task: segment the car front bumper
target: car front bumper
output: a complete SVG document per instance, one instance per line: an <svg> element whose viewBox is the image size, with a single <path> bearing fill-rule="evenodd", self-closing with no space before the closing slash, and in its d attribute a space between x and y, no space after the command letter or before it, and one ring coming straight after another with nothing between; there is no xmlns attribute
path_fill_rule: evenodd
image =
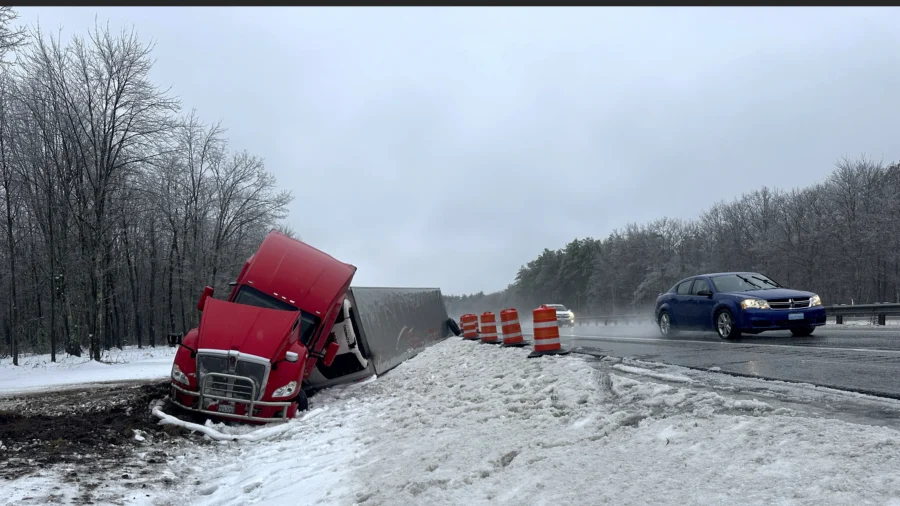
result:
<svg viewBox="0 0 900 506"><path fill-rule="evenodd" d="M756 309L744 309L736 320L739 329L743 331L782 330L804 327L815 327L825 325L826 321L826 313L823 305L810 308L803 308L790 310Z"/></svg>
<svg viewBox="0 0 900 506"><path fill-rule="evenodd" d="M569 327L573 327L575 323L574 318L575 317L571 317L565 316L567 317L557 317L557 320L558 326L562 327L564 326Z"/></svg>

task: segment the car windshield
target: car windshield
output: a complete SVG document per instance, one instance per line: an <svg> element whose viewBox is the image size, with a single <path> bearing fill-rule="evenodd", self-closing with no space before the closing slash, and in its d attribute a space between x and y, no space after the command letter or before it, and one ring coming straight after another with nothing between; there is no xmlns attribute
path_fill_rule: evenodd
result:
<svg viewBox="0 0 900 506"><path fill-rule="evenodd" d="M713 277L712 281L717 291L722 292L734 292L780 288L780 284L763 275L755 273L748 273L746 274L731 274Z"/></svg>
<svg viewBox="0 0 900 506"><path fill-rule="evenodd" d="M295 324L291 331L295 330L297 325L301 325L299 337L301 343L307 344L312 336L319 322L319 318L288 303L280 300L248 285L242 285L239 289L234 299L235 303L270 309L290 311L301 311L301 316Z"/></svg>
<svg viewBox="0 0 900 506"><path fill-rule="evenodd" d="M547 306L555 309L558 311L567 311L567 309L564 305L558 304L547 304Z"/></svg>

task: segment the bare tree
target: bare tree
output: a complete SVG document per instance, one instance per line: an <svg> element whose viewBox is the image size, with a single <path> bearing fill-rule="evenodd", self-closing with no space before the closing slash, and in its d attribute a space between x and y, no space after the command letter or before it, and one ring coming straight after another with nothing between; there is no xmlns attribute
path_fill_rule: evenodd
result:
<svg viewBox="0 0 900 506"><path fill-rule="evenodd" d="M84 37L75 36L68 44L35 28L29 32L32 43L0 75L0 190L4 199L0 214L3 223L0 280L6 290L0 291L0 324L5 338L0 344L0 354L11 353L16 358L23 351L50 351L53 361L60 345L77 356L85 346L93 359L100 359L101 350L114 346L156 344L159 329L184 332L197 321L191 309L204 282L226 271L233 276L267 231L281 226L291 194L281 191L258 157L242 152L230 154L221 124L205 125L194 110L185 118L178 118L179 101L150 81L152 44L142 44L132 29L114 33L98 24ZM6 8L6 19L14 19L14 12ZM0 46L6 34L19 32L0 31Z"/></svg>

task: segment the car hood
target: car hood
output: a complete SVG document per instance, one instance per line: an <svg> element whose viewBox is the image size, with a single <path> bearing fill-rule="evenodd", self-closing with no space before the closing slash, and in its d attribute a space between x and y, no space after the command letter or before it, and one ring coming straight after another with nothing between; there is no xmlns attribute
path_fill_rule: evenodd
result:
<svg viewBox="0 0 900 506"><path fill-rule="evenodd" d="M269 309L207 298L199 327L198 349L236 350L244 353L270 359L282 348L292 326L299 316L299 311L288 311Z"/></svg>
<svg viewBox="0 0 900 506"><path fill-rule="evenodd" d="M757 298L765 300L773 300L795 298L809 298L814 294L810 292L783 288L778 288L774 289L769 289L755 290L736 292L730 292L732 295Z"/></svg>

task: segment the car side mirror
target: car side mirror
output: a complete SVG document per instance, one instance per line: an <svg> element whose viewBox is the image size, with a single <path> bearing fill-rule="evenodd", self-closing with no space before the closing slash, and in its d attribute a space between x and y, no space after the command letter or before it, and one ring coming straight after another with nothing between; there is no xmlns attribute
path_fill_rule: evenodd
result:
<svg viewBox="0 0 900 506"><path fill-rule="evenodd" d="M332 341L328 346L325 354L324 361L324 365L327 367L331 366L341 346L336 342Z"/></svg>
<svg viewBox="0 0 900 506"><path fill-rule="evenodd" d="M711 298L713 294L712 293L710 290L702 290L697 293L698 296L710 297Z"/></svg>
<svg viewBox="0 0 900 506"><path fill-rule="evenodd" d="M206 286L203 291L197 305L197 309L202 312L204 308L206 300L214 294L214 290L211 286Z"/></svg>

